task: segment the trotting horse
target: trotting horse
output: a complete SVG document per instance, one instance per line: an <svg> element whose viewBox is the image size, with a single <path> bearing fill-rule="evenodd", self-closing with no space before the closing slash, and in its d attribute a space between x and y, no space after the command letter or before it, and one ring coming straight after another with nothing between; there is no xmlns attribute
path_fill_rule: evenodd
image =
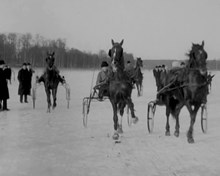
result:
<svg viewBox="0 0 220 176"><path fill-rule="evenodd" d="M56 104L57 96L56 98L58 86L59 82L63 83L61 84L65 83L64 77L63 79L59 74L59 72L58 70L54 64L55 60L54 55L55 54L54 52L50 53L47 52L47 55L46 60L47 66L45 71L41 77L36 79L38 83L43 82L45 87L45 91L47 96L47 100L48 106L47 112L50 112L51 104L51 94L52 92L53 102L52 108L54 109L56 107L57 103Z"/></svg>
<svg viewBox="0 0 220 176"><path fill-rule="evenodd" d="M177 138L179 135L179 127L180 129L179 120L179 114L183 106L186 106L189 112L191 121L190 120L190 125L189 129L187 133L187 138L189 143L194 143L193 132L193 128L196 118L197 113L200 107L206 104L207 100L208 90L208 86L211 80L207 75L207 70L206 66L207 54L204 48L204 40L201 45L199 44L193 44L191 50L188 55L189 56L189 60L185 67L177 70L172 70L166 73L167 74L162 74L160 78L163 85L162 87L166 87L168 88L159 90L159 95L162 101L166 106L166 114L167 118L166 129L166 135L170 135L169 116L171 113L176 120L175 135Z"/></svg>
<svg viewBox="0 0 220 176"><path fill-rule="evenodd" d="M116 141L119 137L119 133L123 133L122 126L122 118L124 111L125 106L128 105L129 109L130 109L133 123L137 123L138 119L135 115L134 110L134 105L131 98L132 88L132 84L129 78L125 72L124 71L124 61L122 43L123 45L123 40L119 43L113 41L112 39L112 47L109 51L109 55L111 58L112 75L110 79L109 86L109 98L113 108L114 133L113 138ZM121 117L120 121L118 121L118 117L117 113L119 112Z"/></svg>
<svg viewBox="0 0 220 176"><path fill-rule="evenodd" d="M137 59L133 73L132 78L132 79L136 85L137 91L137 95L140 96L142 95L143 87L142 82L143 84L143 73L141 71L141 67L143 67L143 62L141 58L137 58Z"/></svg>

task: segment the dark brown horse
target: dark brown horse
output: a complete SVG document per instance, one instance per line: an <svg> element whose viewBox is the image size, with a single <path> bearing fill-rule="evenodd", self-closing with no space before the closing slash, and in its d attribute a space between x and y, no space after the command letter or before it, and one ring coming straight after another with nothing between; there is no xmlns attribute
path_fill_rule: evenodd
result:
<svg viewBox="0 0 220 176"><path fill-rule="evenodd" d="M124 61L122 43L123 45L123 40L119 43L117 43L112 40L112 47L109 51L109 55L111 58L112 73L109 84L109 98L113 108L113 115L114 127L115 133L114 131L113 139L116 140L119 138L119 133L123 133L122 126L122 118L124 111L124 109L126 105L129 107L133 121L133 123L137 123L138 119L135 115L134 110L134 105L131 98L132 88L132 83L127 75L124 71ZM120 113L121 119L118 123L118 117L117 113L119 112Z"/></svg>
<svg viewBox="0 0 220 176"><path fill-rule="evenodd" d="M132 77L132 79L134 82L136 86L138 94L136 95L140 96L142 95L143 89L143 73L141 71L141 67L143 67L143 62L141 58L137 58L137 59L134 70Z"/></svg>
<svg viewBox="0 0 220 176"><path fill-rule="evenodd" d="M51 112L50 111L51 104L53 109L55 108L57 104L56 105L57 96L56 98L57 93L58 85L60 81L62 84L65 82L64 78L63 78L59 75L59 71L58 70L54 64L55 60L54 55L55 53L53 52L51 53L47 53L46 61L47 65L46 69L43 74L39 79L37 77L37 81L38 83L43 82L45 87L45 91L47 96L47 100L48 106L47 112ZM52 106L51 99L51 94L52 93L53 100L53 104Z"/></svg>
<svg viewBox="0 0 220 176"><path fill-rule="evenodd" d="M158 92L158 102L166 106L166 114L167 118L166 129L166 135L170 135L169 117L170 113L176 119L175 136L179 137L179 127L180 129L179 120L179 115L181 110L183 106L186 106L189 112L191 121L190 120L190 125L189 129L187 133L187 138L189 143L194 143L193 132L193 128L196 118L197 113L200 107L206 104L207 100L208 90L208 86L211 80L208 78L207 73L206 63L207 55L206 51L204 49L204 41L201 45L197 44L193 44L191 50L188 55L189 56L189 60L185 68L172 69L168 72L161 74L159 79L161 80L162 88Z"/></svg>

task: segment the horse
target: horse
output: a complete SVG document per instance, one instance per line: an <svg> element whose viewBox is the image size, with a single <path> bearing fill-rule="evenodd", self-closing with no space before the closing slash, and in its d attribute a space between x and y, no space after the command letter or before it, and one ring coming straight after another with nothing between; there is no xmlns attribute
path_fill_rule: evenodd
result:
<svg viewBox="0 0 220 176"><path fill-rule="evenodd" d="M54 109L57 105L56 101L57 99L56 94L57 96L57 92L58 86L60 82L63 84L65 83L65 79L59 75L59 71L54 64L55 60L54 55L56 53L52 52L52 53L47 52L46 62L47 66L43 74L39 79L37 76L37 83L43 82L44 83L45 91L47 96L47 100L48 106L47 112L50 112L51 104L51 94L52 92L53 102L52 108Z"/></svg>
<svg viewBox="0 0 220 176"><path fill-rule="evenodd" d="M209 92L208 89L210 82L207 72L206 61L208 56L207 53L204 49L204 42L203 40L201 45L197 44L193 44L191 50L189 54L189 61L186 67L189 69L186 69L186 81L185 81L188 86L183 87L184 96L185 104L190 114L191 122L190 120L190 125L189 129L187 133L188 142L190 143L194 143L193 132L193 128L196 118L197 113L200 107L206 104L207 100L207 96Z"/></svg>
<svg viewBox="0 0 220 176"><path fill-rule="evenodd" d="M142 95L143 87L142 82L143 84L143 75L141 71L141 67L143 67L143 62L141 58L137 58L137 59L133 73L132 78L132 79L136 85L137 91L137 95L138 97Z"/></svg>
<svg viewBox="0 0 220 176"><path fill-rule="evenodd" d="M132 88L132 83L127 75L124 70L124 61L122 43L123 45L123 39L120 43L112 41L112 47L109 51L109 55L111 59L111 62L112 74L109 81L109 98L112 105L113 111L114 131L113 139L118 141L119 137L119 133L123 133L122 126L122 118L124 111L125 106L128 105L129 109L130 109L133 123L137 123L138 119L135 115L134 110L134 105L131 98ZM118 121L118 117L117 113L119 112L121 117L120 121Z"/></svg>
<svg viewBox="0 0 220 176"><path fill-rule="evenodd" d="M166 124L166 135L170 135L169 127L169 116L171 113L176 121L175 133L174 134L177 138L179 135L179 127L180 129L179 120L179 115L182 108L186 106L188 111L190 115L190 126L187 132L187 139L189 143L194 143L193 133L193 129L196 118L197 113L200 107L205 105L207 101L208 90L208 86L211 81L207 75L206 61L208 56L206 51L204 49L204 40L201 45L199 44L192 44L191 50L188 55L189 59L184 68L182 68L171 70L165 74L160 75L161 83L163 84L162 89L160 89L158 94L161 99L162 103L165 104L166 108L167 123Z"/></svg>

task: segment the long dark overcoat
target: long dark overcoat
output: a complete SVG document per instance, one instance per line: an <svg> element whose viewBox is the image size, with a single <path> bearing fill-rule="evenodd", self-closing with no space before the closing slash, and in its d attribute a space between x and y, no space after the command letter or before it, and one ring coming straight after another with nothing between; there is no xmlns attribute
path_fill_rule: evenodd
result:
<svg viewBox="0 0 220 176"><path fill-rule="evenodd" d="M18 73L18 79L19 83L18 94L21 95L29 95L30 93L30 89L29 80L28 73L27 69L20 69Z"/></svg>
<svg viewBox="0 0 220 176"><path fill-rule="evenodd" d="M29 70L27 70L27 78L28 84L27 82L28 91L28 95L30 95L32 84L32 76L34 71L31 69Z"/></svg>
<svg viewBox="0 0 220 176"><path fill-rule="evenodd" d="M9 92L7 83L6 74L4 70L0 68L0 100L9 99Z"/></svg>

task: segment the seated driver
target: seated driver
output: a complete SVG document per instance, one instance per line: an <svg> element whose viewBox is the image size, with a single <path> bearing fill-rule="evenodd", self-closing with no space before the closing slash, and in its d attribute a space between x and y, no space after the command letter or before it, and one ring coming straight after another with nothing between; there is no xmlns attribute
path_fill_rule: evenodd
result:
<svg viewBox="0 0 220 176"><path fill-rule="evenodd" d="M100 100L101 98L102 100L103 96L107 96L108 94L108 86L109 74L109 70L108 66L109 66L107 62L105 61L104 60L101 64L101 70L98 74L96 82L96 86L94 87L95 93L98 89L98 96Z"/></svg>

